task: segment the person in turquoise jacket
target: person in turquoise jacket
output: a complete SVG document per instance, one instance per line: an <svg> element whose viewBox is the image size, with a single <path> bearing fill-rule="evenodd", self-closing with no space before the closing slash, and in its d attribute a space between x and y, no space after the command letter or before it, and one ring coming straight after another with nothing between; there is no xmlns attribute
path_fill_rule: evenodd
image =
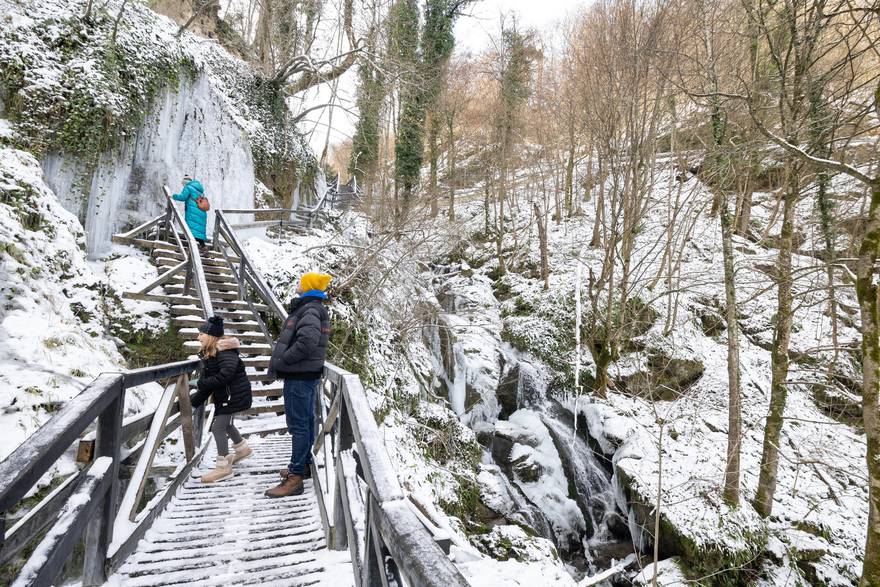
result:
<svg viewBox="0 0 880 587"><path fill-rule="evenodd" d="M185 202L185 220L199 247L203 251L206 247L206 235L207 213L199 208L197 204L197 199L204 194L204 188L200 182L187 175L183 177L183 188L180 193L172 196L174 200Z"/></svg>

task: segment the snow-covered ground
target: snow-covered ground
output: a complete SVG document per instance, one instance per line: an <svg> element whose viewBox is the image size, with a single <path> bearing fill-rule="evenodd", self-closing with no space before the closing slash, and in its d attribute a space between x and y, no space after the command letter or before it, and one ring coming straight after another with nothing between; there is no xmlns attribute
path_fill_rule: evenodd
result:
<svg viewBox="0 0 880 587"><path fill-rule="evenodd" d="M458 460L455 471L434 459L424 431L438 421L455 431L452 416L482 436L540 430L540 423L526 411L503 413L501 387L515 364L535 369L531 385L518 384L516 401L527 405L542 388L585 418L592 441L613 462L618 505L629 517L633 543L644 548L650 544L654 527L642 528L661 484L661 553L682 550L683 565L694 578L720 561L738 561L752 579L767 584L853 585L859 577L867 514L863 435L850 421L831 418L812 386L830 363L830 321L824 301L824 271L816 258L795 254L798 298L792 344L792 361L774 516L764 521L752 510L770 387L770 353L776 292L767 276L776 260L771 237L764 244L738 238L735 243L743 378L742 505L733 511L721 499L727 428L726 332L705 319L723 317L722 263L718 222L706 213L711 194L695 177L675 182L675 170L660 161L647 217L635 248L632 296L653 309L644 329L635 335L609 371L616 385L606 399L577 394L571 385L574 366L580 362L582 382L593 373L589 352L574 348L574 292L580 263L582 276L599 267L602 252L586 246L593 232L594 202L584 202L584 214L550 226L550 288L546 293L532 269L538 260L538 241L529 217L516 218L518 249L509 242L511 273L498 280L494 244L471 236L483 231L483 209L478 201L458 206L459 225L429 222L424 243L388 242L356 216L339 219L343 232L326 231L282 242L253 237L248 246L280 295L288 298L298 273L306 269L329 269L346 286L357 282L354 292L331 306L348 329L353 318L368 329L368 352L361 362L373 408L381 415L386 444L405 486L436 509L465 545L481 546L484 558L491 549L442 505L471 482L480 487L484 504L499 494L489 468ZM533 487L517 481L530 500L575 529L581 512L565 504L569 488L555 488L553 447L525 441L515 444L511 460L540 462L546 475ZM656 359L677 360L695 369L688 384L670 397L655 401L626 390L626 383L656 367ZM670 294L661 266L669 203L679 197L685 217L674 236L680 248L680 270ZM857 324L845 318L854 304L852 291L840 286L837 292L844 316L838 323L840 344L847 347L858 340ZM513 577L525 582L523 566L562 568L558 560L535 553L507 561ZM775 196L757 193L753 223L763 229L771 219ZM848 353L840 354L836 373L858 379L858 365ZM821 244L809 223L804 222L805 250ZM478 578L492 566L469 561L461 567ZM672 560L660 566L672 585L680 576ZM431 409L408 407L413 398L428 399L439 395ZM807 219L812 212L806 198L798 213ZM836 190L853 189L837 179ZM671 299L676 313L668 318ZM590 319L584 301L583 320Z"/></svg>
<svg viewBox="0 0 880 587"><path fill-rule="evenodd" d="M122 256L102 261L87 261L83 230L77 219L63 208L55 195L44 182L40 163L29 153L0 146L0 292L3 298L0 315L0 424L4 432L0 441L0 459L4 458L66 402L100 374L125 370L126 363L110 333L110 321L126 319L136 330L165 328L168 313L162 305L118 299L119 294L133 284L157 275L156 270L144 256L128 248L118 250ZM131 414L150 407L158 400L157 385L148 385L130 391L126 398L126 413ZM65 474L73 471L73 458L65 458L57 463L43 481L49 481L54 474Z"/></svg>
<svg viewBox="0 0 880 587"><path fill-rule="evenodd" d="M718 223L702 209L712 196L696 178L674 182L674 170L661 165L634 257L633 295L656 310L656 318L646 332L630 341L636 349L624 353L609 371L621 392L630 376L648 370L652 356L696 362L702 373L678 398L661 402L614 391L604 400L588 395L570 401L575 392L561 377L551 392L587 418L590 434L614 462L615 472L626 475L640 500L653 503L661 473L659 444L662 424L662 514L682 535L694 558L718 550L756 564L771 584L779 579L776 568L788 568L784 585L815 581L831 585L853 585L859 576L867 515L864 439L858 428L831 418L818 406L813 382L819 382L832 357L822 264L813 257L795 255L798 301L792 339L792 362L774 517L764 522L749 504L755 493L770 386L770 348L777 295L766 273L775 263L776 251L740 238L735 243L741 335L743 412L742 475L743 505L733 512L721 502L727 423L726 333L704 333L701 315L723 316L721 248ZM587 201L583 215L550 226L550 290L542 292L541 281L514 269L503 281L507 299L500 304L508 331L515 335L515 343L535 354L573 367L578 361L573 332L560 329L560 317L573 314L578 262L598 273L603 251L583 246L591 239L595 203ZM680 278L673 284L677 315L667 323L669 297L661 267L666 233L667 208L677 192L689 217L678 224L693 223L692 233L675 235L682 247ZM497 266L493 243L473 242L462 255L474 285ZM852 289L837 287L842 316L838 335L841 346L854 346L860 339L850 311L856 306ZM521 231L515 260L522 265L539 260L535 228ZM767 225L775 197L757 193L753 219L762 227ZM483 211L477 203L462 206L457 216L468 219L472 234L482 229ZM859 380L853 357L842 352L837 372ZM822 247L810 223L798 223L806 239L805 249ZM595 373L588 351L582 350L583 379ZM806 197L798 213L806 220L813 213ZM853 187L839 180L834 187L842 193ZM621 508L634 497L620 493ZM635 541L642 532L631 522ZM653 287L647 286L659 273L661 277ZM590 320L584 301L584 320ZM581 283L585 300L586 278Z"/></svg>

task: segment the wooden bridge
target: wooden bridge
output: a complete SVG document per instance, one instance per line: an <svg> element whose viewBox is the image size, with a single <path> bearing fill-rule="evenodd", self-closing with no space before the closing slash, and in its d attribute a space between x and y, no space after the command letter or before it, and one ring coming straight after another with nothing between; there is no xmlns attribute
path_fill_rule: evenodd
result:
<svg viewBox="0 0 880 587"><path fill-rule="evenodd" d="M14 586L47 586L77 574L81 564L83 585L157 586L162 585L353 585L358 587L400 585L454 587L468 584L448 557L449 540L433 520L404 493L389 460L358 376L327 364L320 393L316 394L315 462L303 496L269 500L262 493L279 482L278 472L287 462L291 445L284 424L280 384L271 381L266 372L272 345L271 325L286 320L284 308L256 269L228 219L228 213L262 215L264 210L216 211L212 250L201 254L166 188L167 212L113 239L147 249L162 274L127 297L168 303L188 353L197 351L197 328L209 315L223 316L227 332L242 339L241 353L254 389L255 403L239 427L255 454L235 466L235 477L212 485L202 485L197 476L212 463L217 452L207 428L212 408L191 409L189 380L201 363L193 356L183 361L119 373L103 373L0 464L0 566L28 554ZM22 501L59 459L75 450L79 468L20 516ZM157 381L165 388L155 411L123 419L123 409L128 389ZM173 471L153 466L160 446L179 430L184 452ZM288 223L309 228L320 210L317 206L305 218L287 213ZM160 487L147 491L157 479L165 479Z"/></svg>

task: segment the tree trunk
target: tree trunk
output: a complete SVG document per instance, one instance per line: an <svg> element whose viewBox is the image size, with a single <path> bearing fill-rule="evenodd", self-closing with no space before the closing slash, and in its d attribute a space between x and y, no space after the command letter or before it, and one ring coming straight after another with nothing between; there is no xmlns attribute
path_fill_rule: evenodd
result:
<svg viewBox="0 0 880 587"><path fill-rule="evenodd" d="M450 222L455 221L455 196L456 174L456 149L453 124L450 122L447 126L448 137L447 166L448 200L448 217Z"/></svg>
<svg viewBox="0 0 880 587"><path fill-rule="evenodd" d="M749 226L751 217L752 199L752 193L751 182L747 182L747 185L743 188L742 197L740 201L740 208L737 212L736 219L735 234L744 237L748 237Z"/></svg>
<svg viewBox="0 0 880 587"><path fill-rule="evenodd" d="M569 149L566 161L565 174L565 182L564 186L565 192L565 206L568 216L573 215L574 205L574 184L574 172L575 148L573 136L569 145Z"/></svg>
<svg viewBox="0 0 880 587"><path fill-rule="evenodd" d="M595 248L600 246L601 242L600 230L604 214L605 200L605 177L603 171L603 161L599 157L598 164L598 176L596 196L594 210L595 208L595 214L591 241L589 246Z"/></svg>
<svg viewBox="0 0 880 587"><path fill-rule="evenodd" d="M724 489L724 499L731 507L738 507L740 498L740 458L741 424L740 375L739 342L735 286L734 261L732 241L732 230L728 200L723 194L720 209L725 289L726 313L728 344L728 382L729 386L728 439Z"/></svg>
<svg viewBox="0 0 880 587"><path fill-rule="evenodd" d="M875 587L880 584L880 416L878 402L878 391L880 387L880 313L878 309L878 286L873 284L874 269L880 249L880 177L873 184L866 233L860 245L856 289L861 313L863 388L863 422L865 431L869 497L869 512L863 571L859 587Z"/></svg>
<svg viewBox="0 0 880 587"><path fill-rule="evenodd" d="M549 258L547 232L547 220L546 215L542 214L541 210L537 202L533 202L533 206L536 219L538 233L540 252L540 256L541 274L543 282L543 291L549 291Z"/></svg>
<svg viewBox="0 0 880 587"><path fill-rule="evenodd" d="M838 304L836 298L836 290L834 280L834 266L836 257L833 219L831 215L831 204L828 198L827 189L830 179L829 173L821 171L818 176L818 183L817 204L820 214L820 224L824 240L826 256L826 273L828 292L828 309L831 322L831 329L833 356L828 373L829 379L833 378L839 354L838 317Z"/></svg>
<svg viewBox="0 0 880 587"><path fill-rule="evenodd" d="M438 173L439 144L440 123L436 113L431 113L428 125L429 179L430 214L432 218L437 216L439 212Z"/></svg>
<svg viewBox="0 0 880 587"><path fill-rule="evenodd" d="M758 513L765 517L771 515L777 479L779 456L779 445L787 396L787 380L789 365L789 350L793 317L792 306L792 273L791 268L792 258L794 218L799 186L798 164L794 164L790 172L789 181L783 201L783 216L777 265L777 310L773 344L771 355L771 391L769 412L766 420L759 480L755 500L755 507Z"/></svg>

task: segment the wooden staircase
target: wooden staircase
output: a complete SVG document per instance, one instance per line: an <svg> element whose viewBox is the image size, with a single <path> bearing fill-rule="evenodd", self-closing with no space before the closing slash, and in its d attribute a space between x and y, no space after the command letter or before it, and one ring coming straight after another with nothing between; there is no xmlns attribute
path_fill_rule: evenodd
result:
<svg viewBox="0 0 880 587"><path fill-rule="evenodd" d="M289 587L318 584L326 570L325 560L329 554L312 480L306 481L304 495L278 500L269 500L262 493L278 481L278 470L284 466L290 449L290 438L275 435L264 438L250 437L249 442L254 451L251 457L235 465L235 477L214 485L205 485L193 476L185 481L154 524L151 530L107 584L131 587L150 587L172 585L275 585ZM213 462L217 451L212 444L202 461L204 466ZM355 580L349 575L349 585Z"/></svg>
<svg viewBox="0 0 880 587"><path fill-rule="evenodd" d="M142 225L130 232L112 236L115 243L134 245L146 249L160 273L160 277L138 290L124 293L122 297L168 303L172 320L184 342L183 351L190 360L196 358L199 350L198 329L209 315L223 317L225 335L237 337L241 343L239 351L252 384L254 400L248 415L269 414L283 415L282 382L271 382L267 372L274 342L264 321L270 307L254 295L254 288L243 278L248 272L248 260L243 262L237 241L228 243L226 230L215 230L213 247L203 252L189 242L189 231L175 224L177 209L172 209L171 213L149 225ZM216 212L218 225L226 224L221 212ZM194 285L200 282L204 284L204 292ZM193 263L195 255L199 262Z"/></svg>

